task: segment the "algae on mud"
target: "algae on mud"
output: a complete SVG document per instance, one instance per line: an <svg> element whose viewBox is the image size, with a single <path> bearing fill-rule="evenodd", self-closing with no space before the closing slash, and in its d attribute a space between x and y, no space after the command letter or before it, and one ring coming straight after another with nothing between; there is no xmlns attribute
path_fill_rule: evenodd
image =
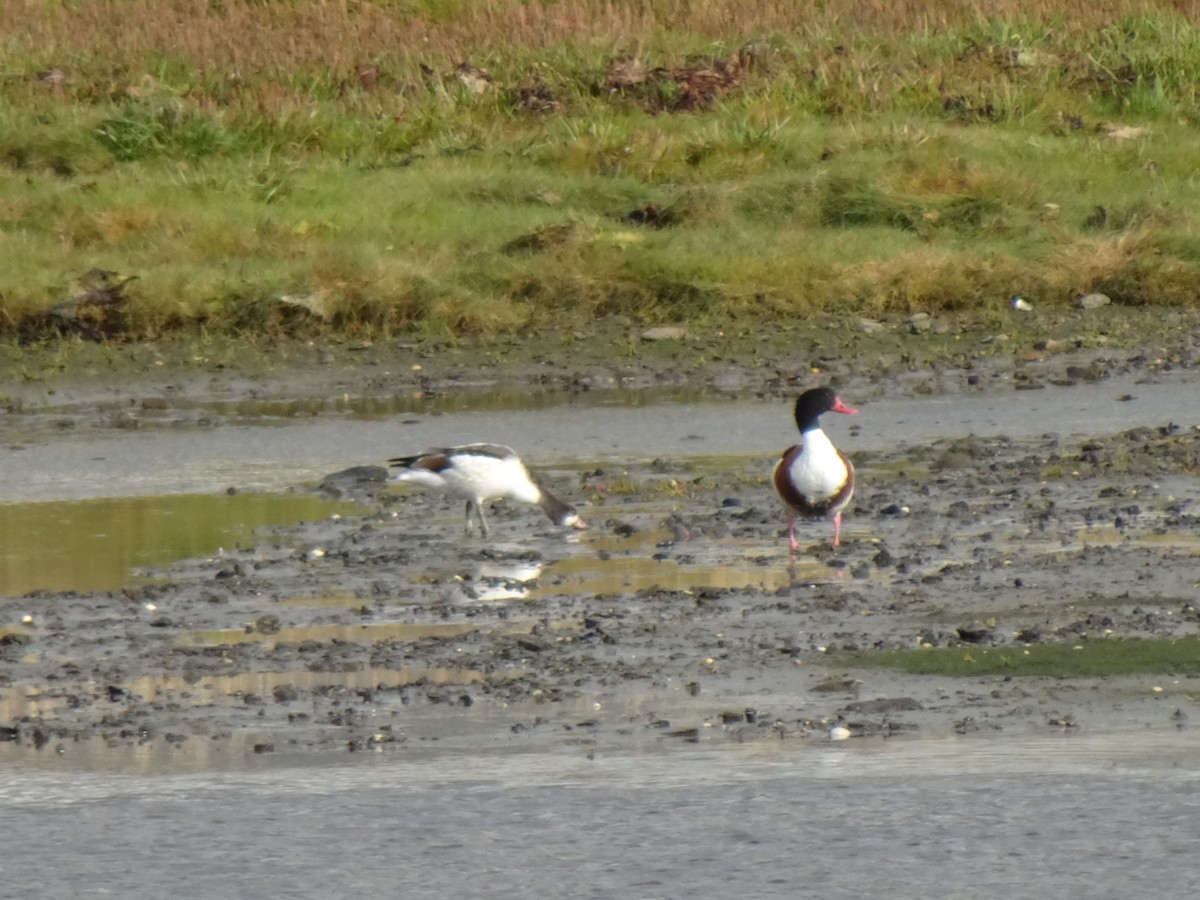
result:
<svg viewBox="0 0 1200 900"><path fill-rule="evenodd" d="M837 655L833 663L855 666L893 668L914 674L965 677L975 675L1030 676L1049 676L1061 678L1083 678L1143 674L1200 676L1200 637L1188 635L1169 638L1106 638L1102 636L1069 643L1025 645L1018 638L1015 642L1004 641L995 646L978 646L975 640L953 647L931 647L870 653L857 652Z"/></svg>

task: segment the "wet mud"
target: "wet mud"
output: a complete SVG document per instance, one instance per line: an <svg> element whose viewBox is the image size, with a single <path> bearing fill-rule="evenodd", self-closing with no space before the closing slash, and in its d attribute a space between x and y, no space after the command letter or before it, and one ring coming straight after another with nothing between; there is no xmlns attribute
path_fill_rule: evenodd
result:
<svg viewBox="0 0 1200 900"><path fill-rule="evenodd" d="M0 759L97 757L230 766L267 754L485 752L495 748L597 752L715 742L867 740L1057 732L1176 731L1199 715L1200 680L1194 667L1052 675L1022 673L1021 658L1037 647L1188 639L1200 633L1200 512L1195 501L1200 449L1195 412L1137 427L1064 434L1053 422L992 432L856 442L847 422L826 423L831 436L853 456L859 479L838 549L827 521L802 524L800 554L788 554L784 514L769 481L778 441L773 434L760 454L685 452L565 458L538 468L548 487L577 505L592 528L582 534L555 528L534 508L496 504L491 539L462 535L462 506L442 496L385 484L372 466L297 486L344 503L338 515L260 531L246 546L135 573L122 590L40 592L0 599ZM982 384L1009 397L1032 386L1069 396L1074 386L1124 374L1152 395L1157 374L1144 353L1101 360L1061 359L1031 373L1023 366L945 372L929 401L967 395ZM874 664L873 655L904 649L1011 657L1011 672L916 674ZM869 420L872 404L913 397L916 374L890 383L846 376L842 389ZM785 400L795 389L744 365L736 388ZM240 421L231 416L210 427L232 431Z"/></svg>

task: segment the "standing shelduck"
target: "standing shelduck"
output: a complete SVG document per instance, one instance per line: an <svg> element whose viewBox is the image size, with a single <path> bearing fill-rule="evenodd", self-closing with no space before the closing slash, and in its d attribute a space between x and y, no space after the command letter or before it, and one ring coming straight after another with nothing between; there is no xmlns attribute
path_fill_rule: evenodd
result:
<svg viewBox="0 0 1200 900"><path fill-rule="evenodd" d="M800 442L786 450L774 470L773 477L775 486L787 509L790 548L793 553L800 549L795 536L795 523L797 516L809 518L832 517L834 528L833 546L840 546L841 513L853 496L855 475L853 466L844 454L836 448L820 426L818 418L827 411L853 415L858 411L845 405L831 387L810 389L799 396L795 405L795 420L801 435Z"/></svg>
<svg viewBox="0 0 1200 900"><path fill-rule="evenodd" d="M400 470L395 476L397 480L445 490L466 500L466 531L470 533L473 511L477 518L482 535L487 536L490 532L482 505L489 500L509 498L540 506L551 520L559 525L580 529L587 527L574 509L538 485L513 449L506 446L484 443L472 443L456 447L431 450L419 455L390 459L389 465Z"/></svg>

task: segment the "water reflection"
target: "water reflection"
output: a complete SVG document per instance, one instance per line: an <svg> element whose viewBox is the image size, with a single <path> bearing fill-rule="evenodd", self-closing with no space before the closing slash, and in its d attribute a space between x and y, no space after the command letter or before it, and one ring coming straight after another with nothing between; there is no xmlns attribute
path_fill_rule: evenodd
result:
<svg viewBox="0 0 1200 900"><path fill-rule="evenodd" d="M526 385L511 387L486 386L473 391L458 385L451 392L417 388L387 396L354 396L347 394L332 398L325 396L288 399L255 399L188 401L172 401L176 410L198 410L223 417L237 423L261 423L272 420L291 420L331 415L342 415L360 419L384 419L407 414L431 414L542 409L563 405L641 407L664 403L687 404L729 396L730 392L699 386L649 387L628 388L610 387L597 391L532 390ZM171 421L171 409L157 414L161 421Z"/></svg>
<svg viewBox="0 0 1200 900"><path fill-rule="evenodd" d="M272 494L249 493L229 495L175 495L14 504L0 504L0 595L19 595L38 589L53 591L115 590L131 582L131 571L137 567L160 566L184 559L210 555L222 548L232 548L250 540L256 529L270 525L290 525L356 509L351 503L332 503L315 495L296 493Z"/></svg>
<svg viewBox="0 0 1200 900"><path fill-rule="evenodd" d="M168 702L183 697L190 705L218 704L240 699L247 695L270 696L276 688L291 687L305 692L331 685L344 689L393 689L422 682L461 685L483 682L483 674L466 668L414 666L400 668L366 668L356 671L327 672L303 670L291 670L279 672L252 672L223 676L207 676L198 680L177 676L148 676L125 682L123 686L128 692L148 701Z"/></svg>
<svg viewBox="0 0 1200 900"><path fill-rule="evenodd" d="M463 601L496 601L526 599L533 596L532 592L544 570L543 562L528 560L487 561L475 566L471 572L457 575L455 579L458 589L459 599Z"/></svg>
<svg viewBox="0 0 1200 900"><path fill-rule="evenodd" d="M594 552L548 563L542 578L528 596L533 599L559 594L601 595L654 590L684 592L707 589L750 589L771 592L793 585L831 582L839 579L839 573L813 557L795 557L785 566L783 554L752 555L763 548L731 539L708 539L676 547L671 555L658 550L671 543L672 532L664 528L656 528L625 536L597 533L587 538L588 549Z"/></svg>

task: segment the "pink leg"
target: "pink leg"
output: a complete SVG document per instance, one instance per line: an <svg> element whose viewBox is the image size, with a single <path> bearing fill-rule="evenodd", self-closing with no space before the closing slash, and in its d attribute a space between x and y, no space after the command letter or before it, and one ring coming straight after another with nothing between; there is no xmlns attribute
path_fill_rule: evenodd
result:
<svg viewBox="0 0 1200 900"><path fill-rule="evenodd" d="M838 547L840 543L841 515L839 511L833 518L834 530L834 535L833 546Z"/></svg>
<svg viewBox="0 0 1200 900"><path fill-rule="evenodd" d="M795 515L789 512L788 517L790 550L794 553L799 551L800 547L797 541L794 533L795 519Z"/></svg>

